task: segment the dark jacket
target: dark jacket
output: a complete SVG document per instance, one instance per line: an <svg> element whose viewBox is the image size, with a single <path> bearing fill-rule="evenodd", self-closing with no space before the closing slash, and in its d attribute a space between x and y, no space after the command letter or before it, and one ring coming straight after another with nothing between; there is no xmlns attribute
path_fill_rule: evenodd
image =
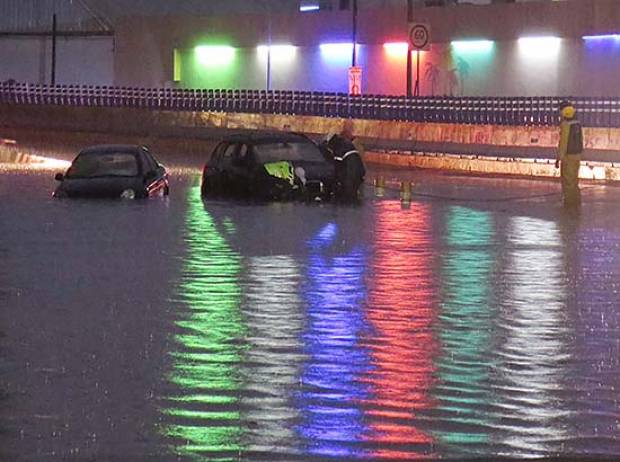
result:
<svg viewBox="0 0 620 462"><path fill-rule="evenodd" d="M358 197L358 191L364 179L366 171L361 156L351 141L339 135L335 135L327 143L328 156L335 162L336 170L336 175L339 186L338 191L340 197L346 199L354 199Z"/></svg>

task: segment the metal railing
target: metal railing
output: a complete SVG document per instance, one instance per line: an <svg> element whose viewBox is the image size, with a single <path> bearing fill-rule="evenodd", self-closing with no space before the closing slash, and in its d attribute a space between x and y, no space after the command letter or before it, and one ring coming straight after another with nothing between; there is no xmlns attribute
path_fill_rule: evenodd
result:
<svg viewBox="0 0 620 462"><path fill-rule="evenodd" d="M586 127L620 127L620 98L508 97L455 97L447 96L425 97L413 97L378 95L356 96L340 93L297 91L137 88L123 87L31 84L26 83L4 82L0 84L0 103L32 105L45 105L137 108L155 110L180 111L208 111L238 113L284 114L381 120L465 124L517 125L522 126L546 126L559 124L558 108L562 100L568 99L575 104L579 118Z"/></svg>

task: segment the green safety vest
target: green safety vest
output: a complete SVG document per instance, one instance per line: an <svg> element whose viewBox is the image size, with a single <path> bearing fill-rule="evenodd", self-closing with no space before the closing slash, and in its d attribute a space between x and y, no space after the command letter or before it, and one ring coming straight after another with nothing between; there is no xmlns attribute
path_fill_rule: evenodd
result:
<svg viewBox="0 0 620 462"><path fill-rule="evenodd" d="M264 164L265 169L269 175L277 178L282 179L288 182L292 185L294 184L294 169L291 163L286 161L278 161Z"/></svg>

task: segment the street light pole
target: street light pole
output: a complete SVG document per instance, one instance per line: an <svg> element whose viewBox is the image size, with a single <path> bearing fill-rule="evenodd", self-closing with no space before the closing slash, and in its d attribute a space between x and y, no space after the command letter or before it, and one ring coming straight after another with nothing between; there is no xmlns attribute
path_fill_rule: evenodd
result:
<svg viewBox="0 0 620 462"><path fill-rule="evenodd" d="M262 7L267 16L267 37L266 70L266 88L269 92L272 88L271 63L272 41L272 26L271 9L270 5L269 0L262 0Z"/></svg>
<svg viewBox="0 0 620 462"><path fill-rule="evenodd" d="M271 91L272 87L271 68L271 62L272 40L272 26L271 11L268 6L268 35L267 58L267 91Z"/></svg>
<svg viewBox="0 0 620 462"><path fill-rule="evenodd" d="M416 51L416 79L414 91L414 96L420 96L420 51L418 48Z"/></svg>
<svg viewBox="0 0 620 462"><path fill-rule="evenodd" d="M51 77L51 86L55 85L56 79L56 53L57 31L57 17L54 12L52 19L52 42Z"/></svg>
<svg viewBox="0 0 620 462"><path fill-rule="evenodd" d="M406 93L408 97L412 97L412 56L412 50L410 41L408 38L408 46L406 64L407 68L406 70L407 84ZM407 19L408 23L407 28L409 27L409 23L411 23L413 14L413 0L407 0Z"/></svg>
<svg viewBox="0 0 620 462"><path fill-rule="evenodd" d="M356 41L357 43L357 15L358 11L357 6L357 0L353 0L352 13L352 41L353 45L352 56L352 65L354 68L357 64Z"/></svg>

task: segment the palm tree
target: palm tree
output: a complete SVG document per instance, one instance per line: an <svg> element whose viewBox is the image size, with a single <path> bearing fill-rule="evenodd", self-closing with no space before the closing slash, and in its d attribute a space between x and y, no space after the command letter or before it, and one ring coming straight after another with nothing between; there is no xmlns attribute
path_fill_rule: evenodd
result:
<svg viewBox="0 0 620 462"><path fill-rule="evenodd" d="M440 76L440 71L439 66L431 62L427 62L426 65L425 76L426 80L430 82L431 86L431 95L434 96L435 91L435 87L439 80Z"/></svg>
<svg viewBox="0 0 620 462"><path fill-rule="evenodd" d="M453 68L447 71L447 83L449 91L449 96L454 96L455 94L455 89L458 88L459 84L459 78L457 74L457 68Z"/></svg>
<svg viewBox="0 0 620 462"><path fill-rule="evenodd" d="M469 76L470 74L471 67L467 61L461 57L458 57L456 65L456 69L460 78L461 94L464 95L465 91L464 87L465 81Z"/></svg>

